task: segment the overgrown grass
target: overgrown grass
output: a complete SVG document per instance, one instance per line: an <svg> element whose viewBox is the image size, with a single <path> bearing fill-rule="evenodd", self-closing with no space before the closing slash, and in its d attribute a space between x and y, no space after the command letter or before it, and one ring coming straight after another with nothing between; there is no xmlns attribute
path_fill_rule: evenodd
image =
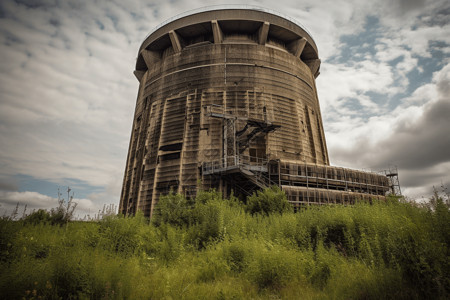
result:
<svg viewBox="0 0 450 300"><path fill-rule="evenodd" d="M189 201L178 195L170 195L162 199L155 218L150 222L140 214L134 217L109 217L99 222L70 222L60 227L47 222L33 222L0 220L0 299L124 299L312 299L448 299L450 283L449 247L450 214L447 206L438 201L432 209L394 201L358 204L353 206L313 206L296 213L290 209L271 207L267 202L274 198L284 207L285 196L278 190L271 189L252 197L247 206L234 199L223 200L219 193L212 191L199 193L197 199ZM258 196L264 202L258 204Z"/></svg>

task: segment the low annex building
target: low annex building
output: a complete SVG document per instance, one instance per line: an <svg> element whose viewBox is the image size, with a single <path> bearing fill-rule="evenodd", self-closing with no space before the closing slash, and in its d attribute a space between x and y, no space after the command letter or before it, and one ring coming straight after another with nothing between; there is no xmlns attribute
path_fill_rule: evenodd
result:
<svg viewBox="0 0 450 300"><path fill-rule="evenodd" d="M333 203L350 204L360 199L383 198L390 189L389 177L380 174L330 166L315 81L320 72L320 60L316 44L308 32L295 21L262 9L229 8L200 11L162 24L145 39L139 50L134 73L140 82L119 208L119 212L127 215L142 210L146 216L151 216L160 196L172 190L193 197L198 189L217 188L226 196L231 193L247 195L258 189L277 184L285 191L290 202L297 206L311 203L324 204Z"/></svg>

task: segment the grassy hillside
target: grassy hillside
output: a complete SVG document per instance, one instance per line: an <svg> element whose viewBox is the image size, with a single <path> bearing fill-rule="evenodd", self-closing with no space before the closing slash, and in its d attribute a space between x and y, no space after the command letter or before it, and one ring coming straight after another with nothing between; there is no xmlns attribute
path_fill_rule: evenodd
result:
<svg viewBox="0 0 450 300"><path fill-rule="evenodd" d="M20 221L0 220L0 299L9 299L244 299L448 299L450 290L450 261L449 256L450 214L447 206L437 198L432 209L419 207L392 199L384 203L363 203L353 206L314 206L293 214L281 190L274 188L250 197L245 205L233 198L223 201L217 192L201 192L194 201L188 201L180 195L170 195L162 199L155 217L151 223L141 215L129 218L110 217L98 222L71 222L60 225L54 225L46 218L30 218Z"/></svg>

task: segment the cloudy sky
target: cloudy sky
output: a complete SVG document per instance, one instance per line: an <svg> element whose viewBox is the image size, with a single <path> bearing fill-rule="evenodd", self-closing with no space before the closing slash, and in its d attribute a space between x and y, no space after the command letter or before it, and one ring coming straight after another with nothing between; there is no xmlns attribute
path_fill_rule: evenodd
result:
<svg viewBox="0 0 450 300"><path fill-rule="evenodd" d="M58 187L71 187L79 204L76 215L94 214L105 204L118 204L127 152L138 83L132 72L140 43L160 23L185 11L210 5L232 3L209 0L131 1L51 0L1 0L0 6L0 214L10 213L17 202L29 209L55 207ZM246 1L246 3L271 9L296 19L306 27L316 41L322 63L317 83L329 153L332 165L363 169L381 170L397 165L403 194L415 200L430 196L434 186L450 185L450 2L446 0L377 0L371 1L311 0Z"/></svg>

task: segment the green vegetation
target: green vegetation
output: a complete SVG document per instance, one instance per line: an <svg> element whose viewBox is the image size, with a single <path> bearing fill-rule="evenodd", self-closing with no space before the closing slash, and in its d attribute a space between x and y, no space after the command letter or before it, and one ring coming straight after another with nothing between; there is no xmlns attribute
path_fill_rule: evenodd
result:
<svg viewBox="0 0 450 300"><path fill-rule="evenodd" d="M220 194L214 191L200 192L195 200L187 200L183 196L172 194L162 198L151 223L140 214L134 217L113 216L98 222L74 222L52 225L48 214L38 211L36 216L17 221L6 218L0 220L0 299L7 299L273 299L448 299L450 290L450 261L449 257L450 211L442 199L436 194L431 207L420 207L393 199L380 203L363 203L353 206L313 206L294 213L286 204L286 196L278 189L272 188L250 197L245 205L234 198L223 200Z"/></svg>

